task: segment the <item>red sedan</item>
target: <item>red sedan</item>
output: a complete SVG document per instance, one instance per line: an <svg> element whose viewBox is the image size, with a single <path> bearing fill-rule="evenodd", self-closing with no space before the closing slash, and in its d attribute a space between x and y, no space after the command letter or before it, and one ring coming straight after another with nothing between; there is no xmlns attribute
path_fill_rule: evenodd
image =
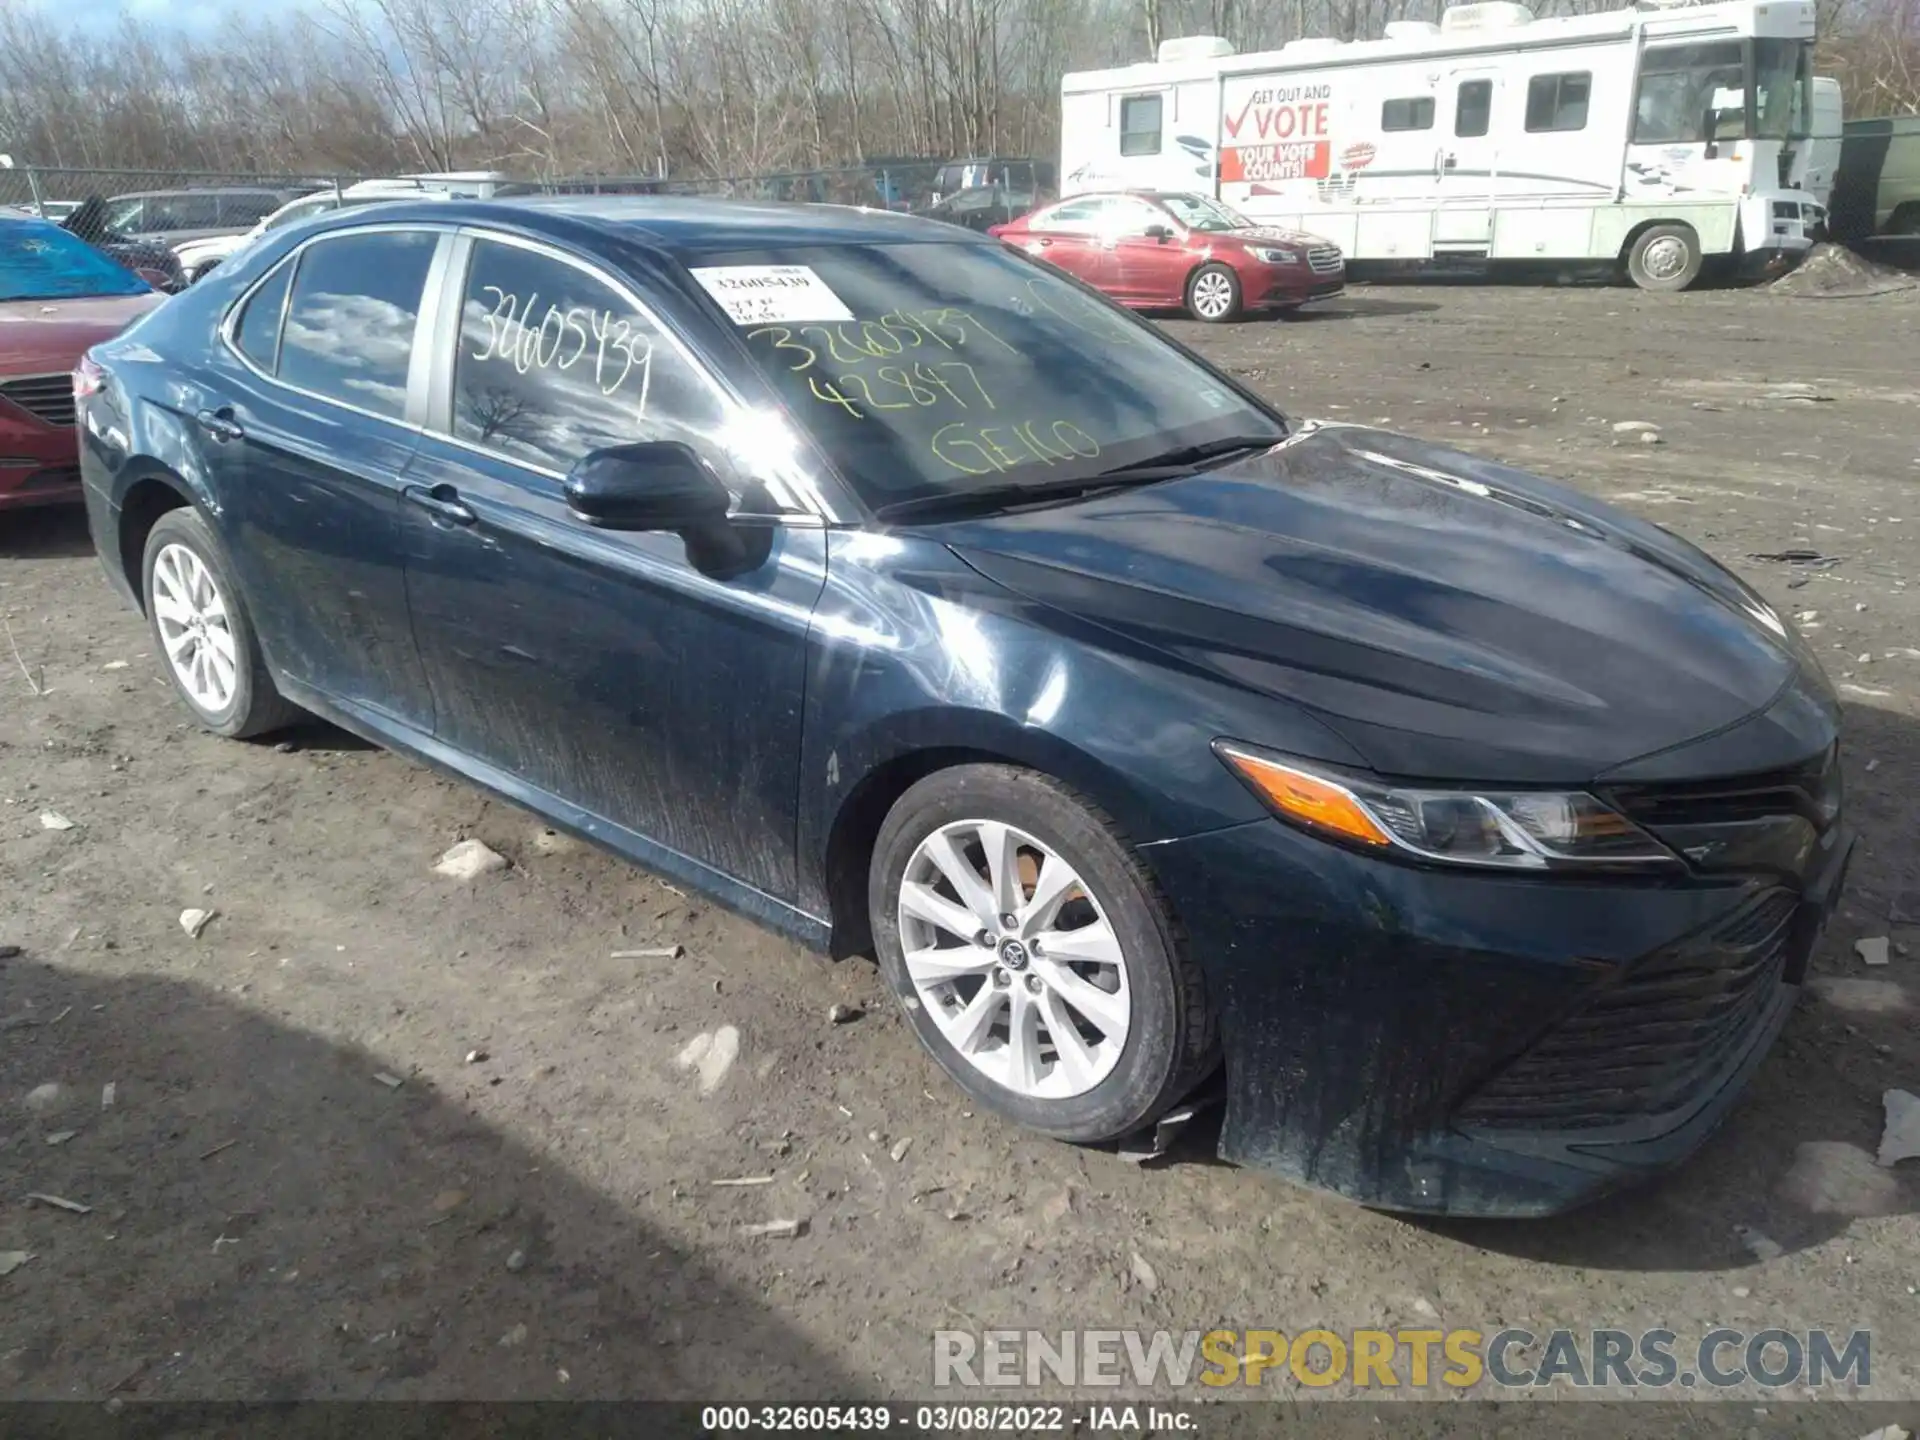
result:
<svg viewBox="0 0 1920 1440"><path fill-rule="evenodd" d="M142 279L56 225L41 220L0 218L0 513L19 507L80 500L72 370L89 347L118 333L163 299Z"/></svg>
<svg viewBox="0 0 1920 1440"><path fill-rule="evenodd" d="M1287 310L1341 293L1345 282L1345 261L1340 249L1315 235L1261 227L1211 197L1191 193L1135 191L1081 194L1049 205L989 232L1072 274L1125 305L1138 309L1183 308L1197 319L1218 324L1252 311Z"/></svg>

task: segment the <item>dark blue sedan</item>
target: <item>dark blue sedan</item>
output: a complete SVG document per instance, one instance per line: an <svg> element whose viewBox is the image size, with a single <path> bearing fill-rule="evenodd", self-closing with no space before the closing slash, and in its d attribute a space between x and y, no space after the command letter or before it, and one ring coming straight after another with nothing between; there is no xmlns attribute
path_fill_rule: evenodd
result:
<svg viewBox="0 0 1920 1440"><path fill-rule="evenodd" d="M814 946L874 954L928 1051L977 1102L1062 1140L1104 1142L1147 1127L1224 1069L1224 1155L1385 1208L1542 1215L1679 1160L1725 1115L1787 1016L1846 864L1835 699L1804 644L1752 591L1686 543L1564 488L1476 458L1362 426L1298 425L1158 332L1055 271L950 226L851 210L583 197L575 200L380 206L279 232L91 355L76 375L89 520L107 575L147 615L174 689L204 727L256 737L309 712L471 781Z"/></svg>

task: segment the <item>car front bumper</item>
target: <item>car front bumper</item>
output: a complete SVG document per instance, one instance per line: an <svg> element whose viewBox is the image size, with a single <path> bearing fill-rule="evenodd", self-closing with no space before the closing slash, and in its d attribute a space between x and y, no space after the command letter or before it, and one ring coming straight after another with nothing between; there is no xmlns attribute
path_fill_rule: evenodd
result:
<svg viewBox="0 0 1920 1440"><path fill-rule="evenodd" d="M1222 1157L1383 1209L1460 1216L1540 1217L1573 1208L1679 1162L1726 1117L1793 1007L1814 942L1842 887L1853 840L1842 824L1826 831L1801 877L1581 881L1407 866L1328 845L1276 821L1259 821L1142 850L1167 892L1206 973L1220 1022L1228 1083Z"/></svg>
<svg viewBox="0 0 1920 1440"><path fill-rule="evenodd" d="M1256 267L1242 276L1244 303L1249 310L1286 308L1333 298L1343 293L1346 281L1344 265L1334 271L1320 272L1303 265Z"/></svg>
<svg viewBox="0 0 1920 1440"><path fill-rule="evenodd" d="M73 428L56 429L0 398L0 512L32 506L77 502L82 498Z"/></svg>

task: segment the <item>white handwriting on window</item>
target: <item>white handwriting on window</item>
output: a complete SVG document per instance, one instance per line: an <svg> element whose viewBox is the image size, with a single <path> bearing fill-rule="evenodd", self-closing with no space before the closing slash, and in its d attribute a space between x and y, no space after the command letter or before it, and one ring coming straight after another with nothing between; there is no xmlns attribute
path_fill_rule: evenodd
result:
<svg viewBox="0 0 1920 1440"><path fill-rule="evenodd" d="M485 341L469 358L481 362L499 358L524 375L535 369L568 372L591 355L593 382L603 396L612 397L639 371L639 414L645 414L653 345L630 321L609 310L548 305L537 326L526 323L540 300L537 292L524 300L491 284L481 289L493 305L482 317L488 329Z"/></svg>

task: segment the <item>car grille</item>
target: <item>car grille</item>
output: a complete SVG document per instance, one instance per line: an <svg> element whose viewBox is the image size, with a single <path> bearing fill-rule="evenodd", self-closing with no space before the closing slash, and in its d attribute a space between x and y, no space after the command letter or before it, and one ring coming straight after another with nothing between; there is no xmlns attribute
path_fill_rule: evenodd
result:
<svg viewBox="0 0 1920 1440"><path fill-rule="evenodd" d="M64 372L59 374L26 377L0 382L0 395L49 425L58 428L72 428L76 419L72 375Z"/></svg>
<svg viewBox="0 0 1920 1440"><path fill-rule="evenodd" d="M1663 830L1709 825L1736 825L1789 817L1802 818L1824 832L1841 810L1843 794L1837 744L1807 764L1782 770L1706 781L1610 787L1607 797L1632 819L1658 836Z"/></svg>
<svg viewBox="0 0 1920 1440"><path fill-rule="evenodd" d="M1320 246L1311 248L1308 252L1309 265L1314 272L1322 274L1330 274L1343 269L1343 253L1335 246Z"/></svg>
<svg viewBox="0 0 1920 1440"><path fill-rule="evenodd" d="M1458 1112L1457 1119L1466 1126L1564 1131L1603 1127L1684 1109L1751 1041L1778 991L1792 938L1799 901L1792 891L1774 888L1763 893L1707 936L1654 954L1594 996L1580 1011L1563 1021L1479 1091Z"/></svg>

